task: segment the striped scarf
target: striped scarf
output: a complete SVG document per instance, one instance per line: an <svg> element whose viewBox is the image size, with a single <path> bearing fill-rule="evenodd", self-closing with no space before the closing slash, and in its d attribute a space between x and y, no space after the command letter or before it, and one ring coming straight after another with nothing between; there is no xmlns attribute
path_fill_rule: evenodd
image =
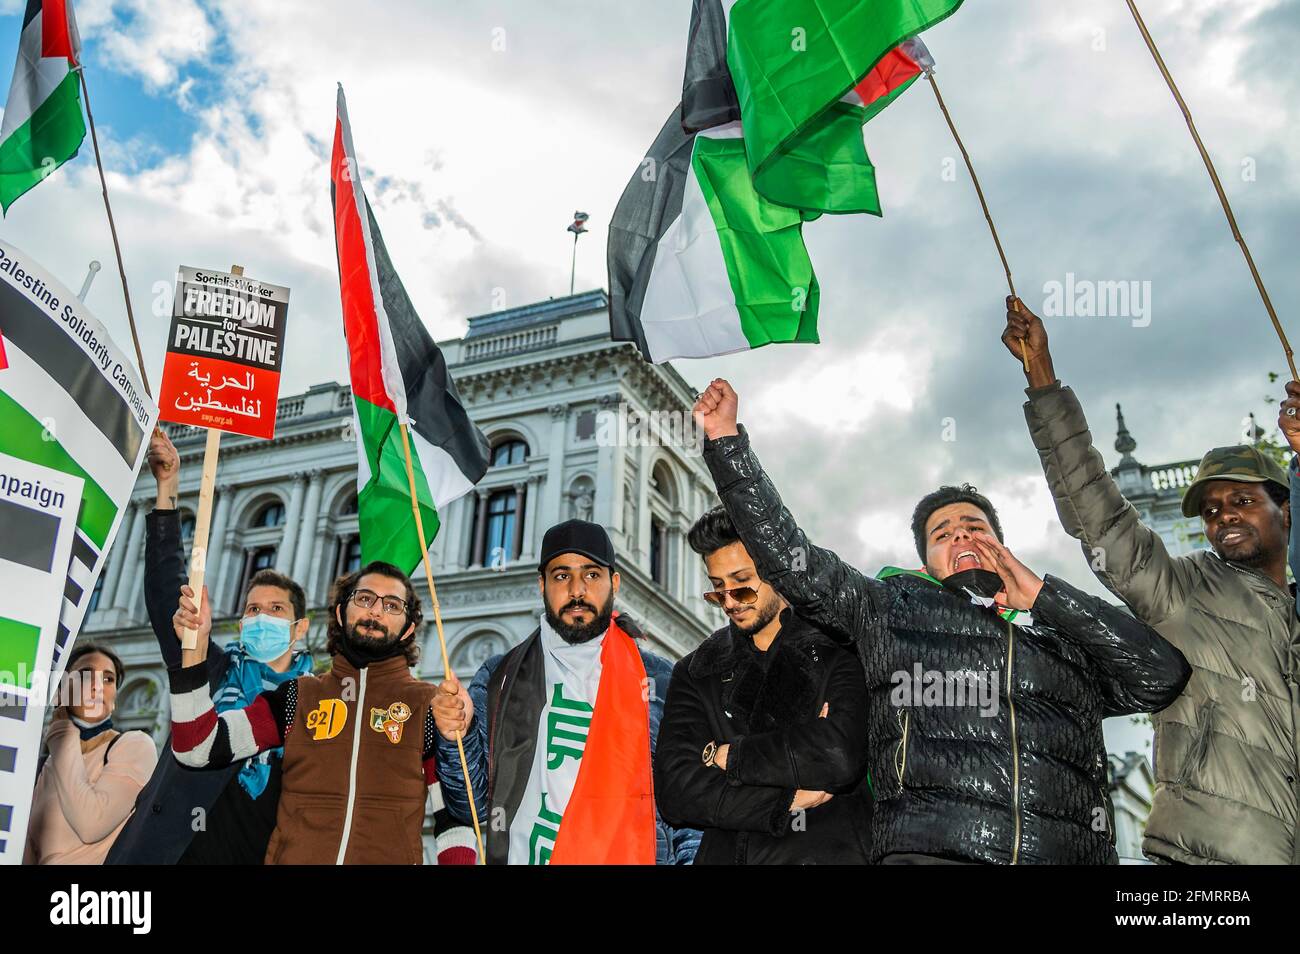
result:
<svg viewBox="0 0 1300 954"><path fill-rule="evenodd" d="M272 691L287 681L309 673L312 668L312 655L305 651L295 653L286 672L279 673L248 655L241 643L235 642L225 650L229 661L225 675L213 698L214 708L218 714L229 710L247 707L262 691ZM264 751L244 762L238 775L239 783L253 800L261 796L269 781L271 756L282 757L283 747Z"/></svg>

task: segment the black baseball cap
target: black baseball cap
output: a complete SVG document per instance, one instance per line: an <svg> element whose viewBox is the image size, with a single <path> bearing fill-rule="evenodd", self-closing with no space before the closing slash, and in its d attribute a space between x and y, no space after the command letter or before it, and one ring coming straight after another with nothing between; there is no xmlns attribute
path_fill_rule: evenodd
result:
<svg viewBox="0 0 1300 954"><path fill-rule="evenodd" d="M600 565L613 570L615 565L615 553L613 545L604 527L587 521L572 519L548 528L543 538L538 567L539 572L545 572L546 565L555 557L564 553L578 553L590 558Z"/></svg>

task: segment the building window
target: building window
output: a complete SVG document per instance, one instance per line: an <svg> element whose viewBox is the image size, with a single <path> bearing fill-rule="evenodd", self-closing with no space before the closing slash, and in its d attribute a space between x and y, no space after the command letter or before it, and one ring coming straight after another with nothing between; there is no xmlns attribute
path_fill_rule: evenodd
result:
<svg viewBox="0 0 1300 954"><path fill-rule="evenodd" d="M251 526L255 528L268 528L280 526L284 523L286 514L283 504L276 502L265 505L256 515Z"/></svg>
<svg viewBox="0 0 1300 954"><path fill-rule="evenodd" d="M246 552L245 567L238 589L235 594L236 605L232 608L232 612L238 614L242 611L244 597L251 579L261 569L273 569L276 561L277 548L273 546L265 546Z"/></svg>
<svg viewBox="0 0 1300 954"><path fill-rule="evenodd" d="M360 569L361 565L361 543L359 535L352 535L344 538L340 541L338 563L335 574L336 577L352 573Z"/></svg>
<svg viewBox="0 0 1300 954"><path fill-rule="evenodd" d="M353 493L344 502L341 507L339 512L341 516L355 515L359 513L359 504L357 494Z"/></svg>
<svg viewBox="0 0 1300 954"><path fill-rule="evenodd" d="M651 522L650 545L650 569L652 580L661 585L665 585L668 577L667 568L667 530L658 518L652 517Z"/></svg>
<svg viewBox="0 0 1300 954"><path fill-rule="evenodd" d="M515 531L518 515L516 511L516 493L512 490L495 492L488 498L488 502L484 565L492 564L503 555L508 560L517 558L518 554L514 549Z"/></svg>
<svg viewBox="0 0 1300 954"><path fill-rule="evenodd" d="M196 521L195 515L189 511L182 511L180 518L180 528L182 541L187 547L192 541L195 533Z"/></svg>
<svg viewBox="0 0 1300 954"><path fill-rule="evenodd" d="M523 462L528 452L527 444L522 440L510 439L502 442L493 449L491 461L491 465L495 467L506 466Z"/></svg>
<svg viewBox="0 0 1300 954"><path fill-rule="evenodd" d="M88 605L88 612L94 612L99 606L103 590L105 583L106 573L101 570L94 587Z"/></svg>
<svg viewBox="0 0 1300 954"><path fill-rule="evenodd" d="M595 410L585 410L578 414L576 420L576 438L579 440L587 440L595 437L597 416Z"/></svg>

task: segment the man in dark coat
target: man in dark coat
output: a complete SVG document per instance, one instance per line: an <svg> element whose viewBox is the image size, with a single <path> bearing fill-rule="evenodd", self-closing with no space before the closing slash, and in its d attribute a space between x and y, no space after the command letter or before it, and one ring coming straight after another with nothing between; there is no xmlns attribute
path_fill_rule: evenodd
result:
<svg viewBox="0 0 1300 954"><path fill-rule="evenodd" d="M719 506L703 515L688 534L691 548L703 557L713 590L703 596L724 610L730 621L675 665L660 731L655 768L655 792L660 811L667 823L704 830L695 864L859 864L868 862L871 800L867 783L867 696L862 667L856 656L793 614L779 594L761 578L724 509Z"/></svg>
<svg viewBox="0 0 1300 954"><path fill-rule="evenodd" d="M1109 604L1049 575L1040 579L1005 548L995 508L970 486L943 488L925 497L914 512L912 529L924 571L889 570L870 580L831 552L812 545L786 508L737 423L737 395L725 381L715 380L701 396L694 411L706 434L705 455L721 499L758 571L796 611L823 630L856 645L871 696L868 734L873 794L872 859L889 863L1116 863L1102 728L1103 718L1160 709L1177 698L1191 671L1180 653L1150 628Z"/></svg>

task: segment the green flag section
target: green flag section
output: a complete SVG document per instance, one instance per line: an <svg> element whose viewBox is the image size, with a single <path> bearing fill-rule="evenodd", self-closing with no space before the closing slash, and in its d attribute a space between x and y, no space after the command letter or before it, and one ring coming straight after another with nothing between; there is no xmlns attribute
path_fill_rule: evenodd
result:
<svg viewBox="0 0 1300 954"><path fill-rule="evenodd" d="M740 123L734 121L694 135L683 133L674 111L620 199L611 221L607 260L610 271L610 329L615 341L636 342L646 360L660 363L680 357L726 355L773 343L816 342L820 290L804 243L802 214L762 198L751 184Z"/></svg>
<svg viewBox="0 0 1300 954"><path fill-rule="evenodd" d="M749 173L741 124L729 123L692 135L683 132L675 110L621 197L611 222L608 249L612 338L636 342L646 359L658 363L676 358L699 358L747 350L771 343L818 342L817 321L820 293L802 233L800 211L776 205L755 192Z"/></svg>
<svg viewBox="0 0 1300 954"><path fill-rule="evenodd" d="M347 342L358 446L358 506L363 564L380 559L411 573L423 557L412 507L407 448L426 545L439 530L438 511L469 491L486 474L489 446L464 409L443 355L420 320L396 272L361 185L343 91L340 86L331 165L331 192L334 210L344 329ZM406 442L400 429L406 423Z"/></svg>
<svg viewBox="0 0 1300 954"><path fill-rule="evenodd" d="M37 669L38 652L41 632L39 627L16 620L0 617L0 686L5 684L6 676L16 677L20 673L25 673L27 677L21 688L30 690L32 673ZM11 678L8 684L15 685Z"/></svg>
<svg viewBox="0 0 1300 954"><path fill-rule="evenodd" d="M838 213L880 212L873 174L864 174L871 168L862 140L861 125L885 104L878 101L873 113L852 93L892 49L956 12L963 0L736 0L723 10L727 18L726 61L738 101L748 147L748 161L756 189L773 202L804 210Z"/></svg>
<svg viewBox="0 0 1300 954"><path fill-rule="evenodd" d="M376 560L391 563L406 570L416 567L422 558L417 535L413 530L413 512L404 452L396 413L354 396L354 405L361 463L358 481L358 519L363 565ZM440 520L419 455L413 448L412 462L418 502L426 540L433 541L440 527Z"/></svg>
<svg viewBox="0 0 1300 954"><path fill-rule="evenodd" d="M17 61L0 128L0 207L6 212L13 202L78 153L86 132L79 95L79 78L76 70L79 46L70 0L28 0L19 42Z"/></svg>

